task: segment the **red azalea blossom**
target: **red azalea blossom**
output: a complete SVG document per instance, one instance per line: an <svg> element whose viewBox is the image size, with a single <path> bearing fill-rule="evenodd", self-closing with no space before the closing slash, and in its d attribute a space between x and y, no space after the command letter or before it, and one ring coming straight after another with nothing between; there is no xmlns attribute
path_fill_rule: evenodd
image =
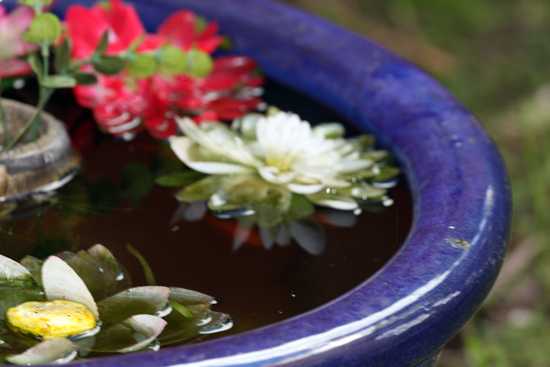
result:
<svg viewBox="0 0 550 367"><path fill-rule="evenodd" d="M35 50L37 46L27 43L22 38L23 34L30 25L34 15L32 10L28 7L20 7L8 14L4 7L0 5L0 77L11 77L29 74L31 69L27 62L19 58Z"/></svg>
<svg viewBox="0 0 550 367"><path fill-rule="evenodd" d="M190 116L198 122L206 120L214 121L234 119L259 106L263 80L256 72L256 64L251 59L244 57L222 57L215 60L212 72L204 78L181 75L171 76L157 75L138 81L125 74L110 76L98 75L98 83L90 86L79 86L75 88L75 93L80 104L93 110L98 123L102 130L115 135L124 135L145 128L155 137L160 139L169 137L177 132L175 118L179 116ZM185 51L196 48L208 53L214 52L224 40L218 33L218 25L212 22L207 24L199 17L188 11L179 11L170 16L160 27L156 34L147 34L134 8L118 0L113 0L108 3L88 8L78 5L69 7L66 20L73 47L73 57L80 60L88 59L92 55L105 31L109 32L108 54L122 54L139 41L138 52L154 51L167 44L176 46Z"/></svg>

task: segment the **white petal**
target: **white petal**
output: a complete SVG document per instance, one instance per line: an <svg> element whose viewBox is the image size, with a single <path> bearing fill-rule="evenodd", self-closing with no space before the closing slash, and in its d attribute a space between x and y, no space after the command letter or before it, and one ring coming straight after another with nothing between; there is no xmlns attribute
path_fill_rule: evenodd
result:
<svg viewBox="0 0 550 367"><path fill-rule="evenodd" d="M7 357L6 360L11 363L17 365L38 365L51 363L62 364L72 361L77 355L77 351L78 347L73 343L67 339L59 338L44 341L40 343L20 354Z"/></svg>
<svg viewBox="0 0 550 367"><path fill-rule="evenodd" d="M273 167L265 166L258 168L258 172L263 179L269 182L277 184L285 184L291 182L295 177L295 173L291 172L279 173L277 169Z"/></svg>
<svg viewBox="0 0 550 367"><path fill-rule="evenodd" d="M339 163L337 169L338 173L346 173L359 171L368 168L372 166L373 162L369 160L344 160L340 162Z"/></svg>
<svg viewBox="0 0 550 367"><path fill-rule="evenodd" d="M234 163L202 161L194 161L189 154L189 150L194 144L188 137L171 137L169 141L172 149L179 159L192 169L207 174L226 174L247 173L251 171L250 168Z"/></svg>
<svg viewBox="0 0 550 367"><path fill-rule="evenodd" d="M163 331L167 324L165 320L156 316L148 315L136 315L126 320L124 324L130 327L143 337L144 339L131 346L120 349L118 352L123 353L128 353L138 351L143 349L150 345Z"/></svg>
<svg viewBox="0 0 550 367"><path fill-rule="evenodd" d="M203 148L212 153L225 158L238 164L251 166L255 166L258 162L246 144L237 133L223 124L216 123L204 124L199 126L192 120L188 118L182 118L177 121L180 127L189 139Z"/></svg>
<svg viewBox="0 0 550 367"><path fill-rule="evenodd" d="M287 186L289 190L295 193L304 195L308 195L317 193L322 190L324 186L320 184L313 184L309 185L303 184L290 184Z"/></svg>
<svg viewBox="0 0 550 367"><path fill-rule="evenodd" d="M354 210L358 208L358 204L354 200L345 198L338 199L334 198L336 199L331 199L319 200L313 201L318 205L323 206L339 210Z"/></svg>
<svg viewBox="0 0 550 367"><path fill-rule="evenodd" d="M52 256L47 259L42 268L42 281L47 300L66 300L76 302L85 305L95 316L98 320L98 311L97 306L89 290L84 282L78 275L66 262L55 256Z"/></svg>
<svg viewBox="0 0 550 367"><path fill-rule="evenodd" d="M0 281L16 281L23 280L32 279L31 273L22 265L15 261L7 257L0 255Z"/></svg>

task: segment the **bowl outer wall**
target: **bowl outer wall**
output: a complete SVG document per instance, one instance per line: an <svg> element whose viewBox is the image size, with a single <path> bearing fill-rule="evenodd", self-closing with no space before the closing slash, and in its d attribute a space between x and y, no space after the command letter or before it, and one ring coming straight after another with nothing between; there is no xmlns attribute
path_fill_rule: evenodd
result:
<svg viewBox="0 0 550 367"><path fill-rule="evenodd" d="M373 277L334 301L308 313L256 330L207 342L165 349L155 353L144 353L79 362L74 365L95 367L138 366L224 367L295 366L309 367L332 366L414 366L432 356L455 334L473 314L487 295L498 273L505 251L505 243L510 223L510 192L504 166L496 149L473 116L436 82L417 68L364 38L311 15L270 0L133 0L149 29L153 29L174 10L188 8L219 22L223 34L230 36L235 52L253 57L269 77L307 95L332 108L359 128L375 133L384 146L392 150L405 170L414 198L414 223L409 237L397 255ZM62 14L68 5L78 3L89 5L93 2L58 0L54 9Z"/></svg>

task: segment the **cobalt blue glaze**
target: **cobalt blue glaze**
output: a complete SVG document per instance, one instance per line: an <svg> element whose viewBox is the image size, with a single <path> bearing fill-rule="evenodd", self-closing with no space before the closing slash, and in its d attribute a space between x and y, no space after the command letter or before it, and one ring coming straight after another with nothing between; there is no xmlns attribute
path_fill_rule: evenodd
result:
<svg viewBox="0 0 550 367"><path fill-rule="evenodd" d="M498 153L473 116L436 82L421 71L364 38L315 17L269 0L136 0L136 4L148 27L153 28L172 11L185 7L218 21L223 32L231 37L236 51L253 57L270 77L290 87L303 92L331 107L359 127L374 132L399 158L405 170L415 198L415 220L410 236L398 254L375 276L333 302L308 313L261 329L204 343L166 349L156 353L145 353L80 362L75 365L94 367L139 366L223 367L298 366L302 367L427 366L437 352L467 321L485 298L497 275L505 250L505 242L510 220L510 196L505 170ZM61 13L69 3L79 2L87 4L92 2L59 0L55 9Z"/></svg>

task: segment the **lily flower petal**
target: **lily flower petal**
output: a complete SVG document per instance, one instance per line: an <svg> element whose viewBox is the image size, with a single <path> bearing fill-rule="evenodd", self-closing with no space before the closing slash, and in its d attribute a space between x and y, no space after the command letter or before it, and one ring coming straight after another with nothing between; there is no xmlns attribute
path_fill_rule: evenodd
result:
<svg viewBox="0 0 550 367"><path fill-rule="evenodd" d="M93 351L108 353L129 353L143 350L156 340L164 330L167 325L166 321L159 317L150 315L136 315L118 324L116 324L103 330L96 338L96 345Z"/></svg>
<svg viewBox="0 0 550 367"><path fill-rule="evenodd" d="M158 314L167 308L169 299L171 292L169 288L160 286L143 286L129 289L99 302L98 305L99 312L102 322L108 324L114 324L125 320L134 315L143 314Z"/></svg>
<svg viewBox="0 0 550 367"><path fill-rule="evenodd" d="M203 173L219 175L224 174L237 174L251 172L250 168L242 165L222 162L196 161L191 158L190 150L194 144L189 138L183 137L171 137L169 141L172 149L181 161L182 161L190 168Z"/></svg>
<svg viewBox="0 0 550 367"><path fill-rule="evenodd" d="M30 280L32 279L31 273L24 266L13 260L7 257L0 255L0 282L14 282Z"/></svg>
<svg viewBox="0 0 550 367"><path fill-rule="evenodd" d="M66 262L55 256L50 256L45 262L42 269L42 279L44 291L48 300L66 300L80 303L86 306L94 315L98 319L99 315L97 306L92 295L82 279L77 274Z"/></svg>
<svg viewBox="0 0 550 367"><path fill-rule="evenodd" d="M77 346L69 340L64 338L57 338L44 341L18 355L7 356L6 360L11 363L17 365L22 365L26 366L33 365L39 365L52 363L59 364L67 363L73 360L77 355Z"/></svg>
<svg viewBox="0 0 550 367"><path fill-rule="evenodd" d="M209 304L214 304L216 303L215 299L211 296L192 290L182 288L172 287L170 290L170 300L186 305Z"/></svg>
<svg viewBox="0 0 550 367"><path fill-rule="evenodd" d="M292 183L288 185L288 189L293 192L298 194L309 195L317 193L323 189L325 185L319 184L313 184L309 185L303 184L296 184Z"/></svg>

